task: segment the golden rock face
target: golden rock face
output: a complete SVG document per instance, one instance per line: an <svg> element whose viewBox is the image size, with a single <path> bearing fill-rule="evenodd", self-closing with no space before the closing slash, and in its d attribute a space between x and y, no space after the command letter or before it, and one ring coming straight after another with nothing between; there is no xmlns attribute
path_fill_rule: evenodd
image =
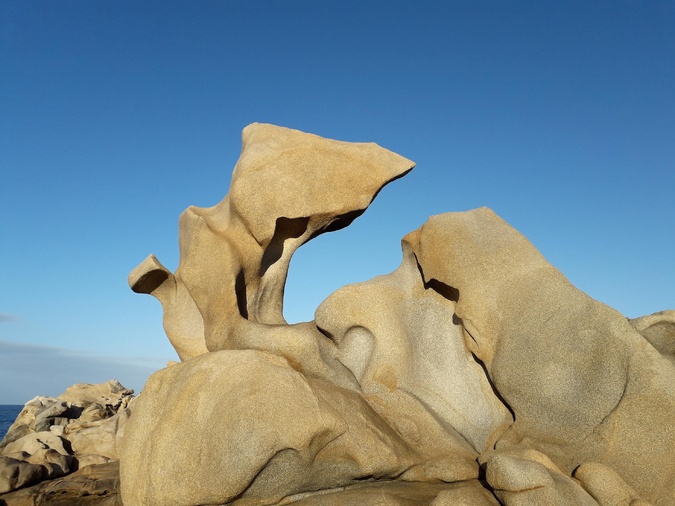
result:
<svg viewBox="0 0 675 506"><path fill-rule="evenodd" d="M213 208L189 207L180 218L180 265L172 274L152 254L128 276L133 291L154 295L163 305L165 330L182 361L151 376L125 427L119 466L124 505L279 504L381 504L471 504L617 504L625 500L675 504L675 374L668 337L675 326L670 311L634 323L578 290L520 234L488 208L436 216L403 239L403 262L395 272L337 290L318 307L314 321L289 326L282 317L284 286L291 256L299 246L322 233L341 229L363 213L383 186L412 170L414 163L377 145L336 141L272 125L254 124L244 129L242 154L234 170L229 194Z"/></svg>

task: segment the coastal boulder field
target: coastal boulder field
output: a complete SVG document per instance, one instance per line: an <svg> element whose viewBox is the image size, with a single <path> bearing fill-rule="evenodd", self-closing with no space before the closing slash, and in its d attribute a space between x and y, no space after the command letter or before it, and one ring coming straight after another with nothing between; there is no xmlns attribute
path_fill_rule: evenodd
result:
<svg viewBox="0 0 675 506"><path fill-rule="evenodd" d="M155 373L148 382L127 425L120 458L121 493L124 505L279 504L457 504L556 505L675 504L675 315L668 311L631 321L575 288L527 239L487 208L435 216L402 239L403 261L395 272L337 290L317 308L314 322L288 325L282 315L284 286L291 256L299 246L323 233L340 229L362 214L383 186L412 170L414 163L374 144L345 143L267 124L253 124L244 129L242 154L234 170L229 193L214 208L189 207L180 218L180 265L173 274L151 255L129 275L133 291L154 295L163 305L165 331L183 361Z"/></svg>
<svg viewBox="0 0 675 506"><path fill-rule="evenodd" d="M57 397L38 396L26 403L0 444L0 505L17 506L50 504L61 505L89 504L96 499L99 506L118 505L119 479L118 464L120 443L134 402L133 391L125 388L115 379L101 384L75 384Z"/></svg>

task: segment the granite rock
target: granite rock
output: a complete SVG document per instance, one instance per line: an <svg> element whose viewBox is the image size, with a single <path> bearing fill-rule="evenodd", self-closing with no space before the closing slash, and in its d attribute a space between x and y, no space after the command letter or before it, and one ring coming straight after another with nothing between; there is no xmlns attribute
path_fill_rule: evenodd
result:
<svg viewBox="0 0 675 506"><path fill-rule="evenodd" d="M364 212L382 187L410 171L414 163L376 145L340 142L270 125L253 124L244 130L242 151L227 196L212 208L188 207L179 220L180 263L173 274L151 254L128 277L132 290L153 295L163 304L165 330L182 361L152 375L125 426L120 455L121 491L126 505L271 504L455 504L556 505L675 504L675 385L673 311L630 320L575 288L527 239L487 208L435 216L402 239L402 265L393 273L337 290L317 308L314 321L288 326L282 315L284 286L291 256L303 244L322 233L340 229Z"/></svg>
<svg viewBox="0 0 675 506"><path fill-rule="evenodd" d="M455 312L465 331L465 344L484 364L495 388L514 414L514 423L494 444L497 449L534 449L546 455L568 476L579 466L588 462L601 464L613 470L644 499L659 503L675 503L675 407L675 368L619 313L575 288L560 272L547 262L531 243L489 209L482 208L462 213L449 213L430 218L422 227L404 238L411 245L427 282L435 282L451 288L457 295Z"/></svg>
<svg viewBox="0 0 675 506"><path fill-rule="evenodd" d="M62 479L74 471L83 469L90 465L101 464L118 459L120 445L126 423L130 415L134 391L124 388L116 379L100 384L80 384L71 386L57 398L47 397L36 397L26 404L0 444L0 494L36 485L46 480ZM0 501L7 500L3 494Z"/></svg>

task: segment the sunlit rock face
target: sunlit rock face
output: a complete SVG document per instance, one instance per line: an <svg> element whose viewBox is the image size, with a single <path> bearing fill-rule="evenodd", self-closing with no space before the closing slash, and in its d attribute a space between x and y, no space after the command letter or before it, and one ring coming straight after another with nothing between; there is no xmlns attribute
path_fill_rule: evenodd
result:
<svg viewBox="0 0 675 506"><path fill-rule="evenodd" d="M450 213L430 218L427 223L403 240L410 243L427 283L440 282L457 290L456 314L465 329L465 345L483 362L496 390L514 413L514 424L496 441L495 450L531 448L548 456L561 470L570 476L580 465L592 462L606 466L644 497L675 504L675 370L667 355L663 355L620 314L577 289L520 234L489 209L483 208L463 213ZM659 320L664 329L671 324L672 314L653 315L642 331L649 334Z"/></svg>
<svg viewBox="0 0 675 506"><path fill-rule="evenodd" d="M181 263L172 274L152 254L129 275L132 290L154 295L163 305L165 330L182 361L151 376L125 427L120 463L122 496L125 505L276 504L459 504L554 505L675 504L675 378L672 311L630 321L573 287L524 237L487 208L436 216L402 240L403 263L395 272L337 290L316 309L315 321L288 326L283 318L283 291L291 255L301 245L324 232L339 230L363 213L384 186L411 170L414 163L377 145L336 141L272 125L252 124L244 130L242 152L227 196L213 208L188 208L179 219Z"/></svg>

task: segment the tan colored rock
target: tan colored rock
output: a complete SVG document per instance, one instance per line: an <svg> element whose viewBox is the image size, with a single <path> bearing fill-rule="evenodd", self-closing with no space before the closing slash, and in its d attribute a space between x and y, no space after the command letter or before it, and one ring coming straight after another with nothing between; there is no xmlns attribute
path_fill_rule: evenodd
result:
<svg viewBox="0 0 675 506"><path fill-rule="evenodd" d="M128 406L132 398L133 390L127 389L116 380L112 380L99 384L78 384L70 387L58 397L69 405L80 407L79 417L67 421L62 429L53 430L69 442L73 453L78 456L91 455L103 456L109 459L117 459L119 455L118 445L119 439L130 413Z"/></svg>
<svg viewBox="0 0 675 506"><path fill-rule="evenodd" d="M49 430L56 420L72 414L67 403L65 401L51 397L44 397L38 396L27 402L24 407L8 430L6 435L0 443L0 451L7 444L31 433L36 432L40 432Z"/></svg>
<svg viewBox="0 0 675 506"><path fill-rule="evenodd" d="M224 351L208 353L155 373L150 379L136 404L126 432L121 459L121 484L125 505L148 504L156 505L221 504L237 498L271 503L291 494L355 483L364 478L393 479L415 463L415 452L355 394L322 381L307 378L291 368L285 359L267 353L252 351Z"/></svg>
<svg viewBox="0 0 675 506"><path fill-rule="evenodd" d="M562 472L544 455L531 450L521 451L492 452L486 459L486 479L502 503L507 506L527 506L536 505L559 506L598 506L597 502L575 481Z"/></svg>
<svg viewBox="0 0 675 506"><path fill-rule="evenodd" d="M62 436L70 442L73 453L80 456L91 454L106 457L110 459L118 459L120 442L125 425L129 418L131 412L127 409L121 409L111 417L92 421L85 421L77 420L67 425Z"/></svg>
<svg viewBox="0 0 675 506"><path fill-rule="evenodd" d="M67 388L65 392L59 395L58 399L68 403L85 409L92 404L98 404L100 407L111 406L113 412L134 393L133 390L127 389L120 384L119 381L113 379L103 383L97 384L89 384L85 383L73 385Z"/></svg>
<svg viewBox="0 0 675 506"><path fill-rule="evenodd" d="M204 321L193 299L184 283L178 282L172 273L162 265L154 255L150 255L129 274L129 284L135 292L151 294L160 301L164 310L163 325L169 340L179 356L183 360L208 352L204 336Z"/></svg>
<svg viewBox="0 0 675 506"><path fill-rule="evenodd" d="M47 447L42 447L30 453L23 451L13 451L4 453L0 458L0 494L35 484L43 480L56 478L68 474L72 469L73 460L71 456Z"/></svg>
<svg viewBox="0 0 675 506"><path fill-rule="evenodd" d="M112 459L100 455L92 454L86 454L77 457L77 468L82 469L87 466L103 464L109 462L113 461L117 461L119 459Z"/></svg>
<svg viewBox="0 0 675 506"><path fill-rule="evenodd" d="M630 320L631 325L633 325L663 356L671 361L675 366L675 310L667 310Z"/></svg>
<svg viewBox="0 0 675 506"><path fill-rule="evenodd" d="M136 292L153 294L163 305L165 330L182 360L204 352L243 347L232 341L238 336L263 332L267 329L253 324L283 324L283 291L291 256L298 247L319 234L344 227L364 211L382 187L412 169L412 162L374 144L349 143L331 140L285 128L255 123L244 129L242 153L233 174L230 191L221 203L211 208L189 207L179 219L181 263L173 275L151 255L130 274L129 283Z"/></svg>
<svg viewBox="0 0 675 506"><path fill-rule="evenodd" d="M108 463L92 465L64 477L54 480L50 480L0 496L0 505L13 506L123 506L119 493L119 482L118 461Z"/></svg>
<svg viewBox="0 0 675 506"><path fill-rule="evenodd" d="M38 464L29 463L24 461L5 456L0 456L0 495L14 490L31 485L44 479L46 475L46 468Z"/></svg>
<svg viewBox="0 0 675 506"><path fill-rule="evenodd" d="M48 431L30 433L6 445L0 453L0 494L37 483L45 479L50 479L68 474L72 470L73 460L69 453L65 450L62 439Z"/></svg>
<svg viewBox="0 0 675 506"><path fill-rule="evenodd" d="M592 496L594 497L601 506L617 506L624 505L639 506L637 505L647 506L647 502L642 500L634 490L612 469L602 464L589 462L581 465L574 471L574 477L579 480L584 489Z"/></svg>
<svg viewBox="0 0 675 506"><path fill-rule="evenodd" d="M46 449L52 449L63 455L69 455L64 446L63 439L48 431L43 432L31 433L5 446L0 454L4 455L21 452L24 452L31 455L39 450Z"/></svg>
<svg viewBox="0 0 675 506"><path fill-rule="evenodd" d="M118 449L124 433L124 426L129 418L133 391L126 389L115 380L96 385L86 384L74 385L58 398L37 397L27 403L11 427L0 448L0 481L3 492L30 486L32 488L41 481L59 479L80 467L103 463L118 457ZM28 495L22 494L18 504L29 500Z"/></svg>
<svg viewBox="0 0 675 506"><path fill-rule="evenodd" d="M384 417L393 420L402 419L401 413L396 413L401 398L391 393L395 391L411 397L444 426L443 440L450 441L455 433L478 453L488 449L512 422L511 414L495 395L483 370L464 345L461 325L453 320L456 302L425 286L414 256L409 246L404 243L402 264L395 272L363 283L344 287L329 296L318 308L315 315L317 327L334 341L337 347L336 358L355 375L368 402ZM429 437L429 430L422 426L422 418L417 414L415 424L419 432L427 433L419 439L439 448L443 446L437 439Z"/></svg>
<svg viewBox="0 0 675 506"><path fill-rule="evenodd" d="M455 486L444 488L429 504L429 506L497 506L499 503L489 491L479 482L474 480L469 482L462 482L451 484ZM429 484L419 484L419 488L426 488Z"/></svg>
<svg viewBox="0 0 675 506"><path fill-rule="evenodd" d="M436 506L497 506L499 502L476 480L454 483L409 483L397 481L389 482L368 482L335 490L325 491L289 497L279 503L280 506L290 505L299 506L409 506L413 505Z"/></svg>
<svg viewBox="0 0 675 506"><path fill-rule="evenodd" d="M253 124L244 130L242 153L233 174L229 193L213 208L188 207L179 220L180 265L173 274L151 255L130 273L129 284L135 292L153 294L163 305L165 330L182 361L152 375L127 424L114 425L104 403L94 399L75 422L70 421L62 432L77 450L114 458L113 451L86 439L90 427L121 440L120 479L125 505L272 504L454 504L556 505L675 504L675 378L672 312L630 321L575 288L526 239L487 208L435 216L403 240L403 262L394 273L335 291L316 311L315 321L288 326L282 317L284 284L291 256L298 247L319 234L344 227L363 212L384 185L413 168L410 161L373 144L344 143L270 125ZM74 427L86 444L69 434ZM60 427L57 414L47 420Z"/></svg>
<svg viewBox="0 0 675 506"><path fill-rule="evenodd" d="M483 362L496 389L515 414L515 423L498 441L497 448L533 448L546 454L568 475L579 465L589 461L601 463L611 468L643 497L654 502L675 502L675 392L675 369L616 311L592 299L574 287L520 234L486 207L463 213L451 213L433 217L422 227L404 239L411 244L427 282L441 283L457 293L456 314L464 326L466 346Z"/></svg>

